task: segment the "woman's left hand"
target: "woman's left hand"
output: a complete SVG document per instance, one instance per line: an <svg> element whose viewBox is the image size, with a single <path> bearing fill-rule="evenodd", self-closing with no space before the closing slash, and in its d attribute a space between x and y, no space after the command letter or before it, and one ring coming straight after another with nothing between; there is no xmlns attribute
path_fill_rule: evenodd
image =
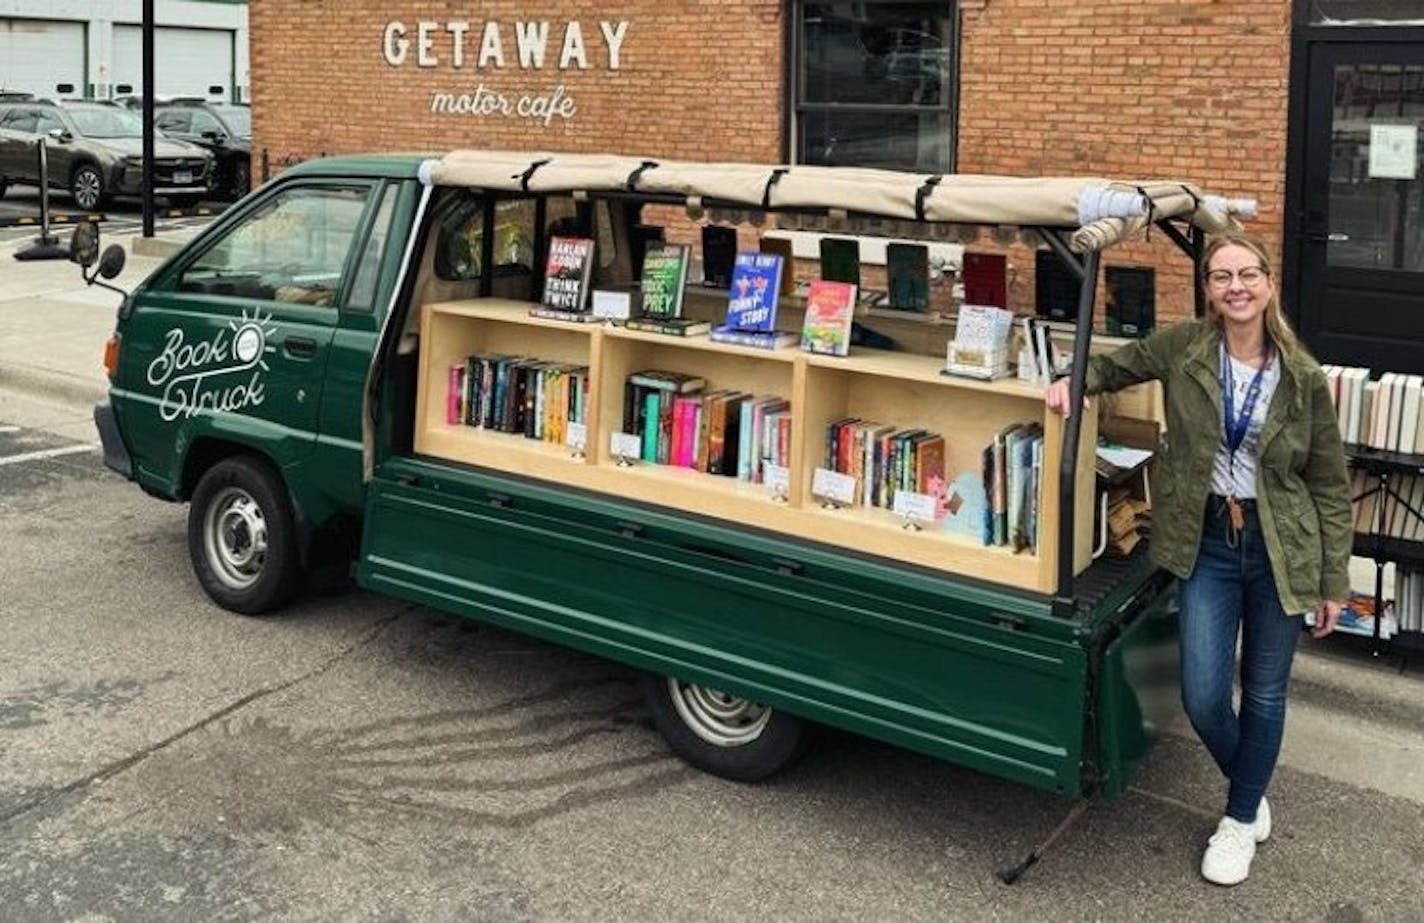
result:
<svg viewBox="0 0 1424 923"><path fill-rule="evenodd" d="M1334 631L1338 622L1342 608L1339 602L1332 600L1325 600L1318 605L1316 612L1315 624L1311 630L1312 638L1323 638Z"/></svg>

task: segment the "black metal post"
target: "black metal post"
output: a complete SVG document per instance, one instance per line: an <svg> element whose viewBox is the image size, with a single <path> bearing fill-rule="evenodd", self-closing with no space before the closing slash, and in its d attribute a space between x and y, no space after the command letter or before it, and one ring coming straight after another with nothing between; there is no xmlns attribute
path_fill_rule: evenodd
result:
<svg viewBox="0 0 1424 923"><path fill-rule="evenodd" d="M270 165L269 152L268 148L264 147L261 154L261 181L265 184L270 178Z"/></svg>
<svg viewBox="0 0 1424 923"><path fill-rule="evenodd" d="M154 0L142 0L142 67L144 92L142 106L143 132L142 168L143 174L143 237L152 238L155 232L155 146L154 123L155 79L154 44L155 29Z"/></svg>
<svg viewBox="0 0 1424 923"><path fill-rule="evenodd" d="M1085 375L1090 343L1101 253L1095 250L1087 253L1083 263L1083 274L1079 300L1069 389L1070 393L1059 471L1058 579L1053 606L1055 616L1071 618L1074 610L1074 561L1076 544L1075 511L1076 475L1083 414L1082 404L1085 394Z"/></svg>
<svg viewBox="0 0 1424 923"><path fill-rule="evenodd" d="M50 211L47 142L44 137L39 137L37 144L37 152L40 182L40 198L41 232L38 242L42 245L51 245L57 242L50 232Z"/></svg>

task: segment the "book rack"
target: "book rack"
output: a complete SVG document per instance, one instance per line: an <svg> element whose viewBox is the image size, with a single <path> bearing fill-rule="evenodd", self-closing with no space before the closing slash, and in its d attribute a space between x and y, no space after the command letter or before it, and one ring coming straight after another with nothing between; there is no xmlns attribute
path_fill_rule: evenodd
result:
<svg viewBox="0 0 1424 923"><path fill-rule="evenodd" d="M1352 505L1368 502L1372 504L1372 522L1357 525L1353 543L1353 554L1373 561L1375 565L1375 584L1374 588L1375 618L1371 638L1372 653L1378 655L1382 642L1400 650L1424 653L1424 632L1401 631L1389 640L1381 637L1383 618L1383 572L1387 563L1418 569L1424 567L1424 541L1400 537L1390 533L1415 534L1417 526L1424 525L1424 509L1413 496L1406 496L1400 490L1401 480L1424 477L1424 455L1386 451L1347 443L1346 454L1350 466L1375 478L1376 483L1357 496L1352 497ZM1385 523L1385 516L1390 509L1400 521ZM1361 532L1359 525L1369 528Z"/></svg>
<svg viewBox="0 0 1424 923"><path fill-rule="evenodd" d="M1059 471L1065 421L1045 408L1042 387L1011 379L987 382L942 375L943 357L855 348L848 357L819 356L791 348L768 350L714 342L705 337L673 337L599 324L572 324L530 316L528 302L488 298L423 305L415 448L418 453L651 503L928 568L1046 594L1054 592L1059 576L1057 529L1060 508L1056 477L1044 477L1039 498L1039 554L989 546L928 523L915 531L890 510L871 507L824 508L811 495L812 476L821 462L827 424L852 415L899 426L923 427L944 434L946 477L981 471L983 449L1008 422L1040 422L1045 434L1043 472ZM621 430L627 376L651 367L705 377L708 390L723 388L787 398L791 406L789 489L786 498L774 498L767 485L670 466L647 463L621 464L610 448L611 435ZM589 396L584 451L447 421L448 368L473 355L493 352L589 366ZM1091 560L1096 409L1084 413L1075 490L1073 573L1080 573Z"/></svg>

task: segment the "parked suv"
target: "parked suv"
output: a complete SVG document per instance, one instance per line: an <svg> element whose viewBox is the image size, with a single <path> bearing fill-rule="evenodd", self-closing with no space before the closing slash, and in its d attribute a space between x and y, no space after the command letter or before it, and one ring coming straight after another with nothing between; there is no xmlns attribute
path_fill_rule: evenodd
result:
<svg viewBox="0 0 1424 923"><path fill-rule="evenodd" d="M142 195L142 121L135 113L113 104L93 102L31 102L0 103L0 195L11 183L38 185L40 181L36 149L41 136L47 140L49 186L67 189L81 210L101 208L112 195ZM214 176L212 155L196 145L162 137L155 139L155 191L180 207L196 203L207 194Z"/></svg>
<svg viewBox="0 0 1424 923"><path fill-rule="evenodd" d="M155 126L165 134L203 147L214 155L216 175L213 188L220 195L234 199L242 197L251 189L251 129L250 110L248 106L179 100L158 105L155 110Z"/></svg>

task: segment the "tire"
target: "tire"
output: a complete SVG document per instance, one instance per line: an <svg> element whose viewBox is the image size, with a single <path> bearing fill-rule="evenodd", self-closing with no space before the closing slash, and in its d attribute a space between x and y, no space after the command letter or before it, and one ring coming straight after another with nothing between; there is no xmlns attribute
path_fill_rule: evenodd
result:
<svg viewBox="0 0 1424 923"><path fill-rule="evenodd" d="M168 197L170 204L173 208L180 209L186 211L195 208L200 205L204 198L202 195L175 195Z"/></svg>
<svg viewBox="0 0 1424 923"><path fill-rule="evenodd" d="M213 601L227 610L250 615L266 613L286 605L300 584L301 570L293 508L281 478L266 462L251 456L235 456L216 463L203 474L193 492L188 519L188 544L192 566L201 585Z"/></svg>
<svg viewBox="0 0 1424 923"><path fill-rule="evenodd" d="M239 158L233 163L231 183L229 194L233 200L242 199L251 189L251 183L250 162L245 158Z"/></svg>
<svg viewBox="0 0 1424 923"><path fill-rule="evenodd" d="M802 719L714 689L655 674L642 675L643 691L656 727L674 752L688 763L708 773L739 782L755 782L765 779L797 761L810 739L810 725Z"/></svg>
<svg viewBox="0 0 1424 923"><path fill-rule="evenodd" d="M77 166L71 174L70 183L70 193L76 204L82 211L90 211L100 208L107 199L102 173L95 165L86 163Z"/></svg>

